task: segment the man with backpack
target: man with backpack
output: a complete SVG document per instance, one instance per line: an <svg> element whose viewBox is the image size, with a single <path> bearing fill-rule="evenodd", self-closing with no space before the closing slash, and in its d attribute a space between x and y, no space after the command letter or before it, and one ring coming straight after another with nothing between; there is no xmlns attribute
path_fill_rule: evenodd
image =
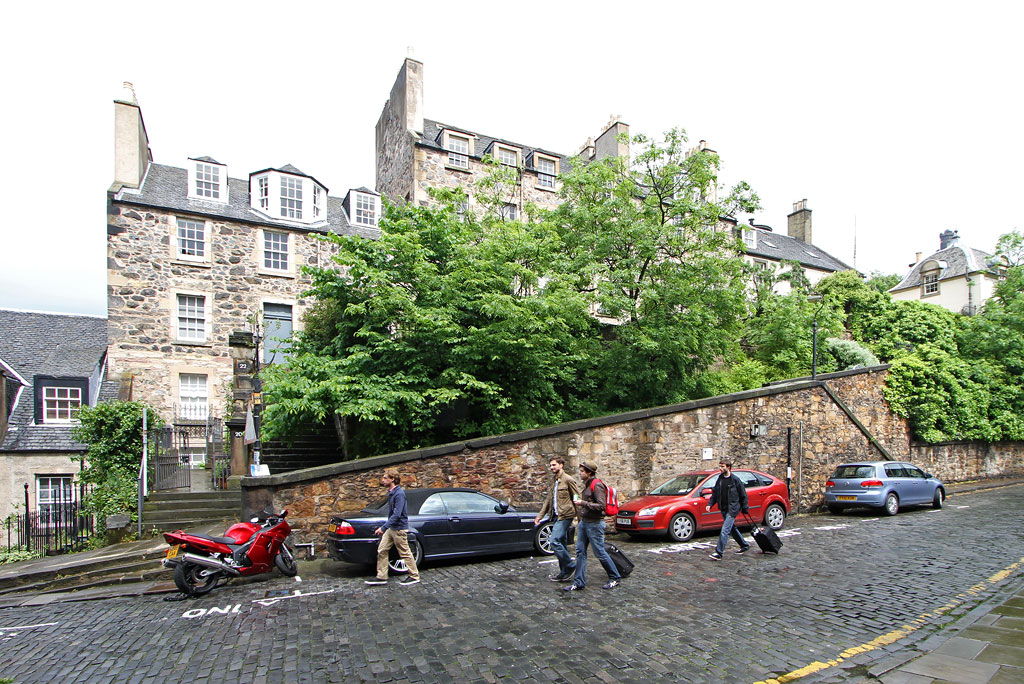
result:
<svg viewBox="0 0 1024 684"><path fill-rule="evenodd" d="M594 554L608 575L608 582L603 585L603 589L613 589L621 584L621 576L605 548L604 538L606 506L608 499L608 487L596 477L597 466L590 462L581 462L579 472L583 485L581 500L576 502L580 522L577 529L576 544L576 568L574 582L563 591L580 591L586 587L586 563L588 546L593 546Z"/></svg>

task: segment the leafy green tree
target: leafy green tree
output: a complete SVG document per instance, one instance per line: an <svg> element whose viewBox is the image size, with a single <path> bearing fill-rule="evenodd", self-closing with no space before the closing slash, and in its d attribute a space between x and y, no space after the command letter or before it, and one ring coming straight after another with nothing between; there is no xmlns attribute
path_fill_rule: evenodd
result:
<svg viewBox="0 0 1024 684"><path fill-rule="evenodd" d="M997 256L1006 258L1007 264L1011 267L1024 266L1024 234L1017 230L1001 235L997 242L996 251Z"/></svg>
<svg viewBox="0 0 1024 684"><path fill-rule="evenodd" d="M152 409L140 402L110 401L91 406L83 406L78 414L79 424L72 429L73 438L89 446L84 455L71 459L80 462L81 470L77 478L83 483L95 485L84 509L96 515L99 531L105 530L105 517L118 513L130 513L133 519L137 519L137 483L143 448L142 431L143 410L147 412L147 421L149 429L158 429L163 422Z"/></svg>

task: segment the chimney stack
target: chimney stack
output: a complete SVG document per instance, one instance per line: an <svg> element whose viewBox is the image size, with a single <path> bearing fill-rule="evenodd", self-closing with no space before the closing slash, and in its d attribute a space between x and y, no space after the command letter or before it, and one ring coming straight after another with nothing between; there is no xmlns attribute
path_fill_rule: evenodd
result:
<svg viewBox="0 0 1024 684"><path fill-rule="evenodd" d="M135 188L139 187L152 159L148 138L141 112L131 83L124 81L124 99L114 101L115 109L114 183Z"/></svg>
<svg viewBox="0 0 1024 684"><path fill-rule="evenodd" d="M629 134L629 126L616 115L612 115L609 122L594 143L595 149L594 160L606 157L629 157L629 144L620 142L617 138L620 134Z"/></svg>
<svg viewBox="0 0 1024 684"><path fill-rule="evenodd" d="M908 267L912 268L918 264L921 260L922 252L919 251L915 253L915 261L912 263L908 265Z"/></svg>
<svg viewBox="0 0 1024 684"><path fill-rule="evenodd" d="M811 211L807 205L807 198L793 203L793 212L788 215L788 235L807 244L812 244L812 226Z"/></svg>
<svg viewBox="0 0 1024 684"><path fill-rule="evenodd" d="M958 231L953 231L948 229L940 234L940 250L957 245L959 239L958 235Z"/></svg>

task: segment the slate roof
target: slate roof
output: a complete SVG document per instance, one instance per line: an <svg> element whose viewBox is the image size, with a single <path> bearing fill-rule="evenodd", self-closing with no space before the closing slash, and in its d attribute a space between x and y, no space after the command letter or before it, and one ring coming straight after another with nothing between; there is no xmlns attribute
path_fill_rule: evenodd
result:
<svg viewBox="0 0 1024 684"><path fill-rule="evenodd" d="M953 245L932 254L914 265L901 282L888 291L895 292L922 286L921 267L927 262L932 260L946 262L946 267L940 272L939 281L981 272L993 272L988 262L993 259L993 255L987 252L968 247Z"/></svg>
<svg viewBox="0 0 1024 684"><path fill-rule="evenodd" d="M342 235L353 235L373 239L379 238L379 228L356 226L350 223L341 198L327 195L327 220L316 224L303 224L275 219L252 209L250 203L248 179L228 178L228 204L206 201L187 197L187 171L182 168L152 163L149 167L139 190L125 188L117 193L116 200L121 203L205 216L215 219L221 219L279 227L294 231L326 233L330 232Z"/></svg>
<svg viewBox="0 0 1024 684"><path fill-rule="evenodd" d="M84 451L86 446L71 439L71 425L33 425L34 416L33 377L39 375L91 378L106 353L107 341L107 320L103 317L0 309L0 357L29 384L22 392L12 414L9 428L0 451ZM116 383L103 383L113 385L116 397Z"/></svg>
<svg viewBox="0 0 1024 684"><path fill-rule="evenodd" d="M854 270L852 267L837 259L818 247L787 235L757 229L756 247L747 247L747 253L755 257L761 257L778 261L783 260L797 261L803 266L831 272L850 270Z"/></svg>
<svg viewBox="0 0 1024 684"><path fill-rule="evenodd" d="M521 150L523 163L527 164L526 168L535 170L531 154L536 151L559 159L559 172L563 173L571 167L569 156L547 150L518 143L505 139L481 134L468 129L425 119L423 137L418 143L420 146L443 151L443 137L439 134L445 129L470 134L476 137L473 147L474 154L466 156L479 160L486 154L493 154L490 148L495 141Z"/></svg>

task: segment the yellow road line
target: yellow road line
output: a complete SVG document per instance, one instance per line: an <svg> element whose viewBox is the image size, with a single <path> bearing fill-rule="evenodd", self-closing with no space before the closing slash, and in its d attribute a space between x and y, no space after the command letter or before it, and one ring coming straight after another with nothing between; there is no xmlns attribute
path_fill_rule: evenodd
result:
<svg viewBox="0 0 1024 684"><path fill-rule="evenodd" d="M929 622L933 618L941 615L964 603L968 599L984 591L991 586L1004 580L1024 565L1024 557L1019 560L954 597L951 601L932 611L921 615L897 629L889 632L861 645L845 650L834 659L823 661L816 661L775 678L756 682L753 684L785 684L837 665L858 654L871 651L895 642L907 636Z"/></svg>

